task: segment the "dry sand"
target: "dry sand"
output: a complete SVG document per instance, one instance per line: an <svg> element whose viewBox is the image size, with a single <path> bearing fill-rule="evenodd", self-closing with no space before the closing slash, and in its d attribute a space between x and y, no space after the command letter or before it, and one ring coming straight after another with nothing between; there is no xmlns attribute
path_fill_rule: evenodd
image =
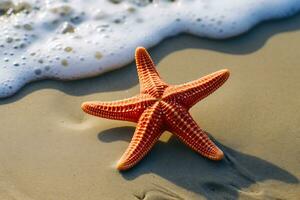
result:
<svg viewBox="0 0 300 200"><path fill-rule="evenodd" d="M132 136L135 124L96 118L83 113L80 108L81 102L89 100L113 100L128 97L138 93L139 88L134 64L96 78L64 83L56 81L44 81L28 85L16 96L0 101L1 124L0 143L0 200L109 200L120 199L124 200L141 199L147 200L178 199L206 199L210 200L227 199L298 199L300 195L299 183L300 171L300 112L300 15L289 19L266 23L257 27L245 35L225 41L212 41L184 35L166 40L150 51L157 64L160 74L167 82L175 84L195 79L222 68L228 68L232 75L225 85L213 94L194 106L191 113L200 126L211 134L226 154L226 158L220 162L212 162L198 155L168 133L164 135L147 157L131 170L121 174L113 167L125 150Z"/></svg>

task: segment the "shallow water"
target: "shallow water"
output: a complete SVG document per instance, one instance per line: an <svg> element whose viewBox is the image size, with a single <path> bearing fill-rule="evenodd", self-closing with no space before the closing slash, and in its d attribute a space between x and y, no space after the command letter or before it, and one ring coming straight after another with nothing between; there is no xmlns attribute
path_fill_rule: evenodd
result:
<svg viewBox="0 0 300 200"><path fill-rule="evenodd" d="M204 0L151 1L143 0L130 0L126 1L118 0L101 0L97 1L87 0L49 0L45 1L35 0L28 0L20 3L16 1L5 1L0 4L0 98L11 96L28 82L41 79L58 79L69 80L95 76L110 70L124 66L133 60L134 50L137 46L151 47L158 43L164 38L184 32L204 37L221 39L231 37L242 33L248 30L256 24L262 21L274 18L280 18L292 15L300 10L300 1L296 0L246 0L242 1L230 0L219 1L215 0L208 1Z"/></svg>

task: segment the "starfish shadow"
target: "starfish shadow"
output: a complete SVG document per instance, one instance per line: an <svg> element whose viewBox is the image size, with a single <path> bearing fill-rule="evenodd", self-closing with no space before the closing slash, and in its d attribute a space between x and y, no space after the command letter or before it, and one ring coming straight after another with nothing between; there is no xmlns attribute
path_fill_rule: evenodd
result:
<svg viewBox="0 0 300 200"><path fill-rule="evenodd" d="M205 49L209 49L218 52L222 52L235 55L246 54L254 52L262 47L266 43L269 38L278 33L285 32L295 31L300 29L300 14L286 19L274 20L262 23L253 28L248 32L230 39L220 40L213 40L205 38L202 38L186 34L182 34L165 39L158 45L150 49L151 55L157 64L160 60L170 53L188 48ZM71 81L45 80L39 81L39 84L33 83L28 84L16 94L8 98L0 100L0 105L10 103L18 100L35 91L47 88L59 90L70 95L77 96L109 91L118 91L130 88L134 86L138 83L135 64L133 62L128 65L119 69L104 74L97 77Z"/></svg>
<svg viewBox="0 0 300 200"><path fill-rule="evenodd" d="M167 143L159 141L145 158L137 165L132 169L121 173L124 178L128 180L132 180L141 175L146 174L153 173L187 190L203 195L207 200L224 199L237 199L241 197L248 199L260 199L263 192L260 186L264 180L275 180L291 184L299 184L299 180L293 175L287 171L271 163L260 158L242 153L225 146L215 141L219 147L223 150L226 156L222 161L216 162L205 159L189 149L174 137L171 137ZM111 142L119 140L130 141L134 131L134 127L119 127L102 131L98 135L98 139L103 142ZM166 190L163 186L156 185L157 191Z"/></svg>

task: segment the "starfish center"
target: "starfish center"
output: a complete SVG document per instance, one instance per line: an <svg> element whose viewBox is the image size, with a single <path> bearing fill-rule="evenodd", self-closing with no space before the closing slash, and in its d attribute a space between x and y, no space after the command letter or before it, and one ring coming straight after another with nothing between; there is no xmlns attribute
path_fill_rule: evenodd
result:
<svg viewBox="0 0 300 200"><path fill-rule="evenodd" d="M158 97L160 98L156 98L157 103L158 102L161 102L163 100L162 97Z"/></svg>

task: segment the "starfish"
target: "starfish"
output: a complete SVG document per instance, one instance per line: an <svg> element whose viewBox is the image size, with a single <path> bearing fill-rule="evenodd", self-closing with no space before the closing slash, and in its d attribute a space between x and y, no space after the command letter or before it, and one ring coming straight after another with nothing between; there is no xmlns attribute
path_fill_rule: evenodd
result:
<svg viewBox="0 0 300 200"><path fill-rule="evenodd" d="M225 69L215 72L197 80L180 85L169 85L162 80L155 68L155 65L146 49L142 47L138 47L135 53L135 57L140 85L140 94L136 96L123 100L108 102L102 102L96 101L83 103L81 107L85 113L100 117L117 120L122 120L136 122L137 126L132 139L127 149L117 164L117 170L126 170L137 164L151 149L164 131L170 131L189 147L208 159L215 160L221 160L224 156L223 152L211 141L205 132L197 124L190 115L188 111L192 106L213 92L223 84L229 76L229 71Z"/></svg>

